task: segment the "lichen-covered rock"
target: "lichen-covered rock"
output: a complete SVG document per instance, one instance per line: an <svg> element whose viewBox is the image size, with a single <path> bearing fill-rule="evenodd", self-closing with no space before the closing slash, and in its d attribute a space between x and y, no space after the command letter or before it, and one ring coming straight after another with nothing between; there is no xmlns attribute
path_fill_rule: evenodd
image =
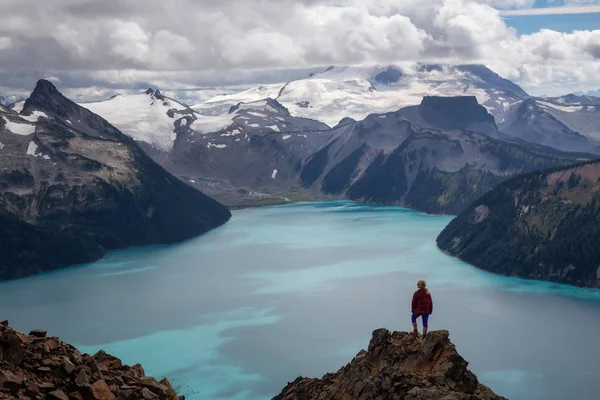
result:
<svg viewBox="0 0 600 400"><path fill-rule="evenodd" d="M479 383L476 376L467 369L468 363L461 357L449 339L449 332L444 330L431 332L422 340L413 334L402 332L391 332L386 329L380 329L373 332L373 336L367 351L363 350L348 364L335 373L326 374L322 379L297 378L294 382L288 384L274 400L455 400L503 400L489 388Z"/></svg>
<svg viewBox="0 0 600 400"><path fill-rule="evenodd" d="M66 400L70 399L89 400L135 400L139 399L158 400L181 400L184 396L178 397L167 378L158 382L155 378L145 376L143 369L139 364L132 367L122 364L121 360L101 350L93 356L81 354L78 350L54 337L39 334L37 330L28 335L24 335L13 330L6 324L0 322L0 399Z"/></svg>

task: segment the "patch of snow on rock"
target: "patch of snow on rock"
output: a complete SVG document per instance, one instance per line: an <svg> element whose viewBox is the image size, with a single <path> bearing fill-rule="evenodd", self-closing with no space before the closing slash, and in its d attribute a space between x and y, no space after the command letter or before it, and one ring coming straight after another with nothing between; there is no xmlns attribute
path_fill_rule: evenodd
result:
<svg viewBox="0 0 600 400"><path fill-rule="evenodd" d="M282 140L287 140L291 138L291 135L287 134L289 135L286 135L282 136Z"/></svg>
<svg viewBox="0 0 600 400"><path fill-rule="evenodd" d="M35 131L36 126L31 124L23 123L16 123L9 120L5 117L1 117L4 119L6 129L7 129L12 133L19 135L26 136L33 134Z"/></svg>
<svg viewBox="0 0 600 400"><path fill-rule="evenodd" d="M271 126L266 126L266 128L269 128L276 132L280 132L280 130L278 126L277 125L273 125Z"/></svg>
<svg viewBox="0 0 600 400"><path fill-rule="evenodd" d="M36 156L36 152L38 147L33 141L30 141L28 146L27 153L25 154L29 155Z"/></svg>
<svg viewBox="0 0 600 400"><path fill-rule="evenodd" d="M12 107L12 109L18 113L20 113L23 109L25 102L26 101L22 101L15 103Z"/></svg>
<svg viewBox="0 0 600 400"><path fill-rule="evenodd" d="M555 109L560 111L569 112L571 112L569 113L581 111L583 108L583 106L561 106L548 102L542 101L538 101L538 105L539 104L543 106Z"/></svg>
<svg viewBox="0 0 600 400"><path fill-rule="evenodd" d="M207 148L211 149L210 148L212 147L222 149L222 148L226 148L228 146L225 144L212 144L210 141L207 145Z"/></svg>
<svg viewBox="0 0 600 400"><path fill-rule="evenodd" d="M278 173L278 170L276 169L274 169L271 176L272 179L275 179Z"/></svg>
<svg viewBox="0 0 600 400"><path fill-rule="evenodd" d="M33 122L37 122L40 117L43 117L48 118L48 115L43 112L35 110L35 111L31 112L33 113L29 116L27 116L21 115L22 118L28 121Z"/></svg>

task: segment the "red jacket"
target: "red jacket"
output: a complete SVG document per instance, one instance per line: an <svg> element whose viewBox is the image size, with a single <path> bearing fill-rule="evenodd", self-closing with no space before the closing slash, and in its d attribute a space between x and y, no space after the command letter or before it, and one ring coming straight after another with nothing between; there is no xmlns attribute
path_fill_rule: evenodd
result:
<svg viewBox="0 0 600 400"><path fill-rule="evenodd" d="M423 289L419 289L414 293L412 301L412 312L420 314L432 314L433 310L433 304L430 293Z"/></svg>

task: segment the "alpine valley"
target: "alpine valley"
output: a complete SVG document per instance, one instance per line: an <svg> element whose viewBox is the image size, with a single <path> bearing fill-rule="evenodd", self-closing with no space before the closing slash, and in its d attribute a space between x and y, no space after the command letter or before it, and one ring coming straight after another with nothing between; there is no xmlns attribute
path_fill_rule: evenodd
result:
<svg viewBox="0 0 600 400"><path fill-rule="evenodd" d="M592 96L532 97L517 85L481 65L420 65L410 68L393 65L362 67L332 67L301 80L260 86L239 93L220 95L191 107L152 88L134 95L116 95L105 101L76 104L65 98L49 82L41 80L29 99L2 108L0 122L2 155L2 215L7 221L6 264L16 265L1 275L5 278L20 277L46 269L98 259L108 250L132 246L179 241L204 232L227 221L230 214L218 201L231 208L320 199L348 199L375 204L398 205L429 213L458 215L501 183L523 173L564 168L597 158L600 153L600 99ZM22 232L30 232L36 246L18 246ZM75 251L55 252L68 243Z"/></svg>
<svg viewBox="0 0 600 400"><path fill-rule="evenodd" d="M420 64L411 69L393 65L362 67L332 67L301 80L260 86L238 93L219 96L192 106L188 106L153 89L134 95L117 95L109 100L81 105L106 119L140 144L152 158L173 174L231 207L276 203L305 199L346 198L380 204L395 204L433 213L458 214L477 198L505 179L518 173L567 165L600 155L600 103L597 98L572 96L544 99L531 97L517 85L481 65L438 65Z"/></svg>

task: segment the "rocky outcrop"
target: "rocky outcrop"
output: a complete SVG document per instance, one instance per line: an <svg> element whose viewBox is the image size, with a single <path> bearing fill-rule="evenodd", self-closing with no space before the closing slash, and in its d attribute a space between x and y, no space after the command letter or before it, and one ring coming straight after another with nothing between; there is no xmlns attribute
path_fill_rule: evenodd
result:
<svg viewBox="0 0 600 400"><path fill-rule="evenodd" d="M448 253L485 270L504 275L558 282L581 286L600 288L600 198L600 161L542 172L536 172L516 177L500 185L473 203L444 229L436 240L439 248Z"/></svg>
<svg viewBox="0 0 600 400"><path fill-rule="evenodd" d="M430 332L423 340L413 334L402 332L391 332L386 329L379 329L374 332L367 351L361 350L351 362L337 372L326 374L322 379L298 378L293 382L288 384L273 400L450 400L500 400L504 398L497 395L489 388L479 383L476 376L467 369L468 363L458 353L449 338L449 332L444 330Z"/></svg>
<svg viewBox="0 0 600 400"><path fill-rule="evenodd" d="M140 364L132 366L123 365L119 359L101 351L92 356L80 353L76 348L62 342L56 337L47 337L45 331L35 330L26 335L15 331L9 327L7 320L0 323L0 399L63 400L75 399L80 400L114 400L121 399L134 400L138 399L149 400L181 400L166 377L159 382L154 378L145 376L144 370Z"/></svg>

